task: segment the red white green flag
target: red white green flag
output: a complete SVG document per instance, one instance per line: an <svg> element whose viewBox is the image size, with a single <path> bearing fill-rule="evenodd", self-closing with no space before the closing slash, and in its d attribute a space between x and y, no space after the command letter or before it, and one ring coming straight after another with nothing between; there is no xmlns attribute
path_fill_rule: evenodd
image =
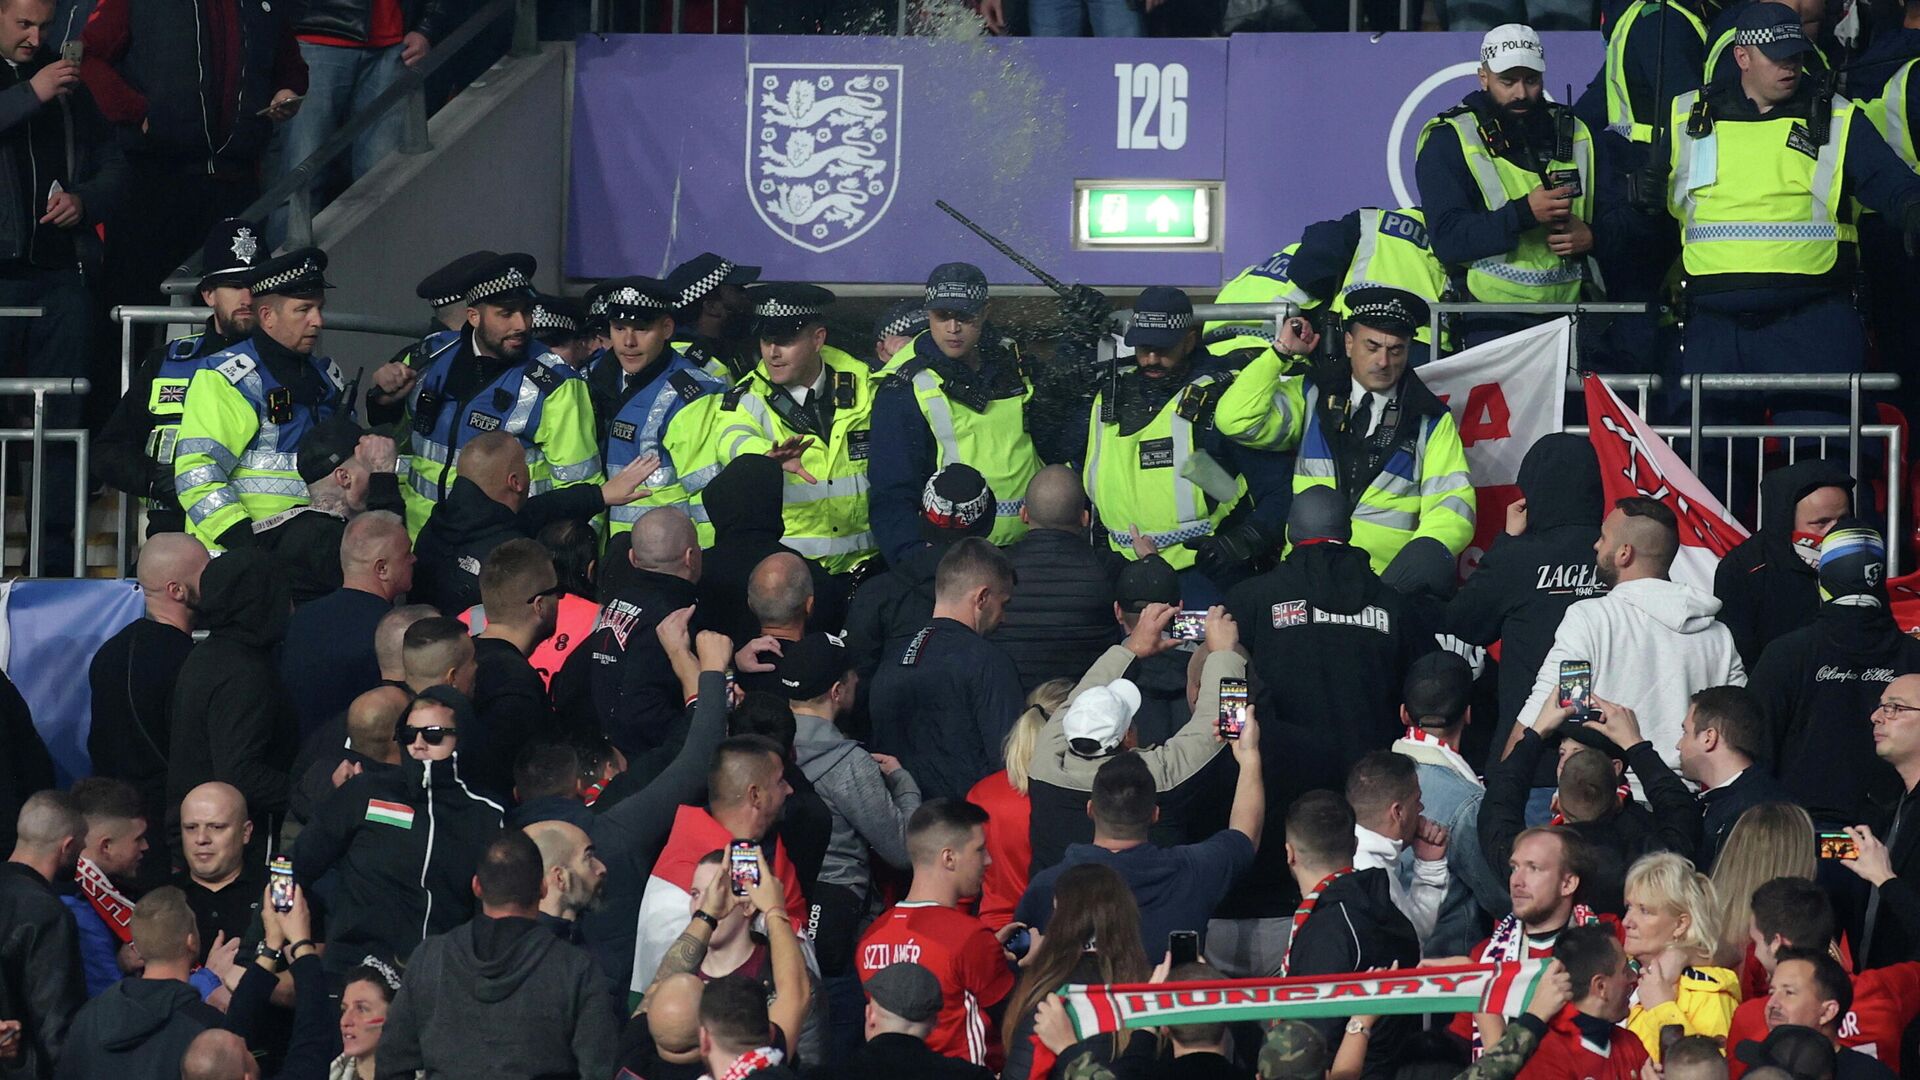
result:
<svg viewBox="0 0 1920 1080"><path fill-rule="evenodd" d="M1131 1028L1177 1024L1376 1015L1476 1012L1518 1016L1525 1008L1548 965L1547 959L1269 979L1221 980L1169 984L1069 985L1059 991L1079 1038Z"/></svg>

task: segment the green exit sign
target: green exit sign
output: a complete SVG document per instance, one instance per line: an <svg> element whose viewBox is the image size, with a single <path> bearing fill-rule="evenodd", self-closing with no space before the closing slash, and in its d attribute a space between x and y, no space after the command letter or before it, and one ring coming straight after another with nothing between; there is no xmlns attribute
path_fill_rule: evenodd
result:
<svg viewBox="0 0 1920 1080"><path fill-rule="evenodd" d="M1152 249L1183 248L1201 250L1216 249L1220 186L1215 182L1121 181L1077 181L1075 195L1075 246L1079 248L1131 248Z"/></svg>

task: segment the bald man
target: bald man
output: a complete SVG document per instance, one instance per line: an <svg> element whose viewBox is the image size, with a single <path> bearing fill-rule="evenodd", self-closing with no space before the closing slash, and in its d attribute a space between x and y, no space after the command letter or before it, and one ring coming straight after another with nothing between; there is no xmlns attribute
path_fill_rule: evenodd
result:
<svg viewBox="0 0 1920 1080"><path fill-rule="evenodd" d="M180 1080L260 1080L259 1066L242 1038L229 1031L211 1029L202 1032L191 1041L180 1065Z"/></svg>
<svg viewBox="0 0 1920 1080"><path fill-rule="evenodd" d="M1563 661L1590 664L1592 696L1633 710L1646 737L1671 770L1679 771L1678 747L1692 694L1708 687L1746 684L1747 677L1729 630L1715 618L1721 602L1702 590L1670 578L1679 549L1676 515L1664 503L1645 497L1621 499L1604 520L1595 546L1597 575L1611 591L1568 607L1510 738L1509 750L1520 743L1549 711L1571 716L1572 710L1559 708L1558 684ZM1647 802L1637 771L1629 774L1635 798Z"/></svg>
<svg viewBox="0 0 1920 1080"><path fill-rule="evenodd" d="M563 940L579 945L582 941L579 920L584 913L598 906L608 869L600 859L588 834L576 825L558 820L547 820L527 825L524 830L535 843L541 854L546 887L539 904L540 922Z"/></svg>
<svg viewBox="0 0 1920 1080"><path fill-rule="evenodd" d="M620 1066L636 1075L655 1080L696 1080L707 1072L699 1047L699 1011L704 985L698 976L684 972L671 975L654 985L640 1007L649 1038L628 1042Z"/></svg>
<svg viewBox="0 0 1920 1080"><path fill-rule="evenodd" d="M166 820L166 752L171 736L171 707L177 675L191 648L202 573L210 560L206 547L186 533L162 533L147 540L138 553L137 575L147 614L102 643L89 664L91 724L87 743L94 774L126 781L139 790L148 821L157 827ZM166 845L156 843L135 879L136 893L166 882Z"/></svg>
<svg viewBox="0 0 1920 1080"><path fill-rule="evenodd" d="M181 802L179 838L186 869L174 876L171 883L181 889L196 916L201 933L196 963L204 963L208 949L219 934L243 938L243 949L250 951L259 938L254 909L266 884L266 868L244 857L253 833L245 798L237 788L224 782L208 782L190 790Z"/></svg>
<svg viewBox="0 0 1920 1080"><path fill-rule="evenodd" d="M376 629L398 599L412 587L414 559L402 516L393 512L373 509L347 522L337 551L343 584L331 592L295 608L281 652L280 676L300 715L300 734L303 742L328 719L340 714L358 695L383 681L375 648Z"/></svg>
<svg viewBox="0 0 1920 1080"><path fill-rule="evenodd" d="M1005 550L1020 583L991 639L1013 656L1024 692L1056 676L1078 679L1109 646L1119 643L1120 634L1113 615L1117 575L1126 562L1105 544L1090 545L1086 536L1091 514L1078 472L1058 464L1041 469L1029 484L1021 514L1029 532ZM1149 727L1159 737L1149 740L1145 729L1140 734L1142 743L1163 741L1186 720L1184 715L1172 716L1161 706Z"/></svg>
<svg viewBox="0 0 1920 1080"><path fill-rule="evenodd" d="M17 818L17 840L8 862L0 866L0 979L0 1000L6 1003L9 1020L20 1020L18 1056L0 1076L50 1078L72 1022L85 999L85 985L74 919L58 898L56 888L69 881L86 838L86 819L70 795L48 789L27 798Z"/></svg>
<svg viewBox="0 0 1920 1080"><path fill-rule="evenodd" d="M759 622L746 606L747 582L756 568L773 553L799 553L783 542L785 526L782 507L785 474L779 464L761 454L743 454L728 463L700 495L714 537L702 554L703 566L697 585L702 623L743 642L756 635ZM836 633L844 627L848 583L808 560L814 599L808 630Z"/></svg>
<svg viewBox="0 0 1920 1080"><path fill-rule="evenodd" d="M295 604L302 605L337 590L341 585L343 548L352 523L369 510L402 515L406 509L396 477L397 449L392 437L362 432L349 418L338 417L316 428L302 443L299 466L302 477L307 480L309 503L262 521L255 526L256 543L270 550L288 578Z"/></svg>
<svg viewBox="0 0 1920 1080"><path fill-rule="evenodd" d="M613 586L597 629L584 647L574 651L552 684L555 707L562 719L573 726L599 728L629 759L660 745L684 709L681 686L654 631L664 616L695 604L703 562L692 521L676 507L659 507L642 516L632 529L627 571Z"/></svg>
<svg viewBox="0 0 1920 1080"><path fill-rule="evenodd" d="M610 506L625 505L651 494L642 484L658 463L657 458L641 457L599 486L579 484L545 492L532 489L521 441L506 432L490 432L475 438L461 448L456 462L457 476L445 499L438 502L416 538L414 549L419 561L413 595L454 618L480 601L478 577L487 555L506 540L534 537L544 525L560 519L592 520Z"/></svg>

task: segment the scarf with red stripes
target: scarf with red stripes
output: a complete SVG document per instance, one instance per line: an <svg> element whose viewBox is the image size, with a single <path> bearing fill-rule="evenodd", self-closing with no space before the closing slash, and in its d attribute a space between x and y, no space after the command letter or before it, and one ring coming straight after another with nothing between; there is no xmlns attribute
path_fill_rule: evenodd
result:
<svg viewBox="0 0 1920 1080"><path fill-rule="evenodd" d="M78 860L75 870L76 884L95 912L115 935L121 944L131 941L130 923L135 903L115 887L106 874L90 860L83 857Z"/></svg>
<svg viewBox="0 0 1920 1080"><path fill-rule="evenodd" d="M771 1047L761 1047L743 1054L721 1074L718 1080L741 1080L755 1072L779 1065L785 1056L782 1050Z"/></svg>
<svg viewBox="0 0 1920 1080"><path fill-rule="evenodd" d="M1347 867L1333 872L1323 877L1303 899L1292 917L1291 930L1287 950L1282 959L1280 974L1284 978L1289 973L1291 953L1294 943L1298 940L1299 932L1311 915L1317 904L1319 897L1332 882L1353 872L1353 867Z"/></svg>

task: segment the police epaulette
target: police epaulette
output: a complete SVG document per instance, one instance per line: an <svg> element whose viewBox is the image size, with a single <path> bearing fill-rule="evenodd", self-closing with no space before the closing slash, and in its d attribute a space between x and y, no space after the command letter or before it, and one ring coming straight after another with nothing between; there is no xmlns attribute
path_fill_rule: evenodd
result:
<svg viewBox="0 0 1920 1080"><path fill-rule="evenodd" d="M168 360L190 360L202 341L202 334L193 334L177 338L168 343L165 355Z"/></svg>
<svg viewBox="0 0 1920 1080"><path fill-rule="evenodd" d="M742 399L750 389L751 378L741 380L727 390L723 396L723 407L729 410L736 409Z"/></svg>
<svg viewBox="0 0 1920 1080"><path fill-rule="evenodd" d="M669 384L682 399L690 402L696 400L707 392L707 387L688 370L673 371L669 376Z"/></svg>
<svg viewBox="0 0 1920 1080"><path fill-rule="evenodd" d="M1472 106L1462 103L1442 111L1438 116L1441 119L1447 119L1464 114L1473 112Z"/></svg>
<svg viewBox="0 0 1920 1080"><path fill-rule="evenodd" d="M536 361L528 365L527 376L531 381L543 391L550 393L558 388L564 381L564 376L542 363Z"/></svg>

